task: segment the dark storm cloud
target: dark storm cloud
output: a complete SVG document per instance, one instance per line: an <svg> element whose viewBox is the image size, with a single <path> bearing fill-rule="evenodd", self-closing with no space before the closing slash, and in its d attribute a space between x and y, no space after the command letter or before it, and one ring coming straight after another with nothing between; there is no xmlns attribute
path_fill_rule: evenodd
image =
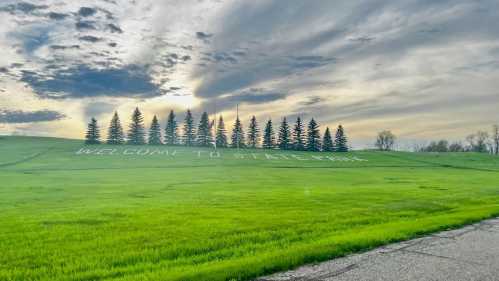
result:
<svg viewBox="0 0 499 281"><path fill-rule="evenodd" d="M19 123L26 123L39 122L54 121L62 119L66 117L65 115L59 112L50 110L30 111L30 112L18 110L4 110L0 109L0 123L8 123L12 124Z"/></svg>
<svg viewBox="0 0 499 281"><path fill-rule="evenodd" d="M161 95L160 90L156 85L151 82L152 79L145 68L137 65L129 65L122 68L98 69L94 69L84 65L65 70L58 70L49 77L34 72L24 71L21 80L31 86L36 93L43 98L61 99L62 98L77 98L107 96L120 97L146 98Z"/></svg>

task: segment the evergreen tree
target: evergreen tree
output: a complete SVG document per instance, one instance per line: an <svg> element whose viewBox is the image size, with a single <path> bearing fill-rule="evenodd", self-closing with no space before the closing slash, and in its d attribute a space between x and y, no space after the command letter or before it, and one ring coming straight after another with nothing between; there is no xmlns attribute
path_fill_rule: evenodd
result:
<svg viewBox="0 0 499 281"><path fill-rule="evenodd" d="M248 146L251 148L255 148L258 146L259 142L260 135L258 134L260 133L257 121L255 116L253 116L250 121L250 123L248 133Z"/></svg>
<svg viewBox="0 0 499 281"><path fill-rule="evenodd" d="M191 146L194 145L195 137L194 126L194 122L192 114L190 110L187 110L186 116L184 121L184 125L183 132L184 130L183 140L183 144L187 146Z"/></svg>
<svg viewBox="0 0 499 281"><path fill-rule="evenodd" d="M92 118L90 124L89 122L85 137L85 144L92 145L96 144L100 144L100 131L99 127L95 118Z"/></svg>
<svg viewBox="0 0 499 281"><path fill-rule="evenodd" d="M316 121L312 118L308 125L307 136L307 150L310 151L320 151L321 147L320 140L320 135L319 126Z"/></svg>
<svg viewBox="0 0 499 281"><path fill-rule="evenodd" d="M304 126L300 117L297 117L297 119L293 129L293 149L298 150L300 151L305 150L305 137Z"/></svg>
<svg viewBox="0 0 499 281"><path fill-rule="evenodd" d="M150 125L148 144L151 145L161 145L162 143L161 131L161 127L156 116L157 115L155 115L152 120L151 127Z"/></svg>
<svg viewBox="0 0 499 281"><path fill-rule="evenodd" d="M275 146L275 139L273 127L272 120L269 119L266 125L264 132L263 142L262 147L265 149L273 149Z"/></svg>
<svg viewBox="0 0 499 281"><path fill-rule="evenodd" d="M178 143L177 136L177 123L175 117L174 111L172 110L171 110L168 116L167 123L165 130L165 144L168 145L175 145Z"/></svg>
<svg viewBox="0 0 499 281"><path fill-rule="evenodd" d="M282 122L281 123L278 136L278 145L281 150L288 150L292 148L291 135L290 129L286 118L284 117Z"/></svg>
<svg viewBox="0 0 499 281"><path fill-rule="evenodd" d="M197 145L205 147L212 145L213 140L212 137L211 127L209 118L207 113L203 111L200 121L197 132Z"/></svg>
<svg viewBox="0 0 499 281"><path fill-rule="evenodd" d="M340 152L348 152L348 143L347 138L342 125L339 125L339 126L336 133L335 142L335 151Z"/></svg>
<svg viewBox="0 0 499 281"><path fill-rule="evenodd" d="M322 148L323 151L328 152L332 152L335 150L334 145L330 131L329 127L327 127L323 137Z"/></svg>
<svg viewBox="0 0 499 281"><path fill-rule="evenodd" d="M110 123L109 130L108 128L108 133L107 144L112 145L122 145L124 142L124 135L120 120L117 112L115 112Z"/></svg>
<svg viewBox="0 0 499 281"><path fill-rule="evenodd" d="M240 117L237 117L235 122L234 125L231 138L231 147L236 148L243 148L245 145L244 134L242 124L239 118Z"/></svg>
<svg viewBox="0 0 499 281"><path fill-rule="evenodd" d="M222 116L219 117L219 119L216 134L216 147L225 148L228 146L226 131L224 122Z"/></svg>
<svg viewBox="0 0 499 281"><path fill-rule="evenodd" d="M145 144L145 131L143 121L143 117L138 107L134 110L132 117L132 122L129 127L128 139L128 143L134 145L141 145Z"/></svg>

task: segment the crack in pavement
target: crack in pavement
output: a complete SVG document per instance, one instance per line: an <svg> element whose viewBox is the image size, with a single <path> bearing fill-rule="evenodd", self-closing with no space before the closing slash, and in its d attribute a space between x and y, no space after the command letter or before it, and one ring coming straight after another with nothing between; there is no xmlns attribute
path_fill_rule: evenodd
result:
<svg viewBox="0 0 499 281"><path fill-rule="evenodd" d="M458 262L463 263L481 266L487 266L484 264L478 263L471 261L463 260L445 256L428 253L414 250L402 250L403 252L417 254L432 257L444 259Z"/></svg>

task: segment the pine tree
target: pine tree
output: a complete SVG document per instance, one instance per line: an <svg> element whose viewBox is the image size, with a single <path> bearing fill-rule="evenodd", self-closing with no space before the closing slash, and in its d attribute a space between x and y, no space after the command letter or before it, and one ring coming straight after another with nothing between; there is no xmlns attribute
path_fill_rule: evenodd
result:
<svg viewBox="0 0 499 281"><path fill-rule="evenodd" d="M183 140L183 144L187 146L192 146L194 145L195 137L194 126L194 122L192 114L190 110L187 110L186 116L184 121L184 125L183 132L184 130Z"/></svg>
<svg viewBox="0 0 499 281"><path fill-rule="evenodd" d="M132 122L129 127L128 139L128 143L134 145L141 145L145 144L145 131L143 121L143 117L138 107L137 107L134 112L132 116Z"/></svg>
<svg viewBox="0 0 499 281"><path fill-rule="evenodd" d="M161 127L157 118L156 115L155 115L152 120L152 122L149 131L149 135L148 144L151 145L161 145L162 143L161 131Z"/></svg>
<svg viewBox="0 0 499 281"><path fill-rule="evenodd" d="M330 131L329 127L327 127L323 137L322 147L322 151L328 152L332 152L336 149L334 149L334 145Z"/></svg>
<svg viewBox="0 0 499 281"><path fill-rule="evenodd" d="M342 125L339 125L339 126L336 133L335 142L335 151L340 152L348 152L348 141Z"/></svg>
<svg viewBox="0 0 499 281"><path fill-rule="evenodd" d="M284 117L281 123L278 136L278 145L281 150L288 150L292 148L291 135L290 129L286 118Z"/></svg>
<svg viewBox="0 0 499 281"><path fill-rule="evenodd" d="M213 141L212 136L210 121L207 113L203 111L200 121L197 132L197 145L200 146L207 147L211 145Z"/></svg>
<svg viewBox="0 0 499 281"><path fill-rule="evenodd" d="M308 125L307 136L307 150L310 151L320 151L321 147L320 140L320 135L319 126L316 121L312 118Z"/></svg>
<svg viewBox="0 0 499 281"><path fill-rule="evenodd" d="M297 119L293 129L293 149L296 150L300 151L305 150L305 137L304 126L300 117L297 117Z"/></svg>
<svg viewBox="0 0 499 281"><path fill-rule="evenodd" d="M85 137L85 144L91 145L100 144L100 130L96 119L94 118L92 118L90 124L89 122Z"/></svg>
<svg viewBox="0 0 499 281"><path fill-rule="evenodd" d="M248 141L248 146L251 148L255 148L258 146L259 142L260 135L258 134L260 133L257 121L255 116L253 116L250 121L250 123L248 131L248 137L247 135Z"/></svg>
<svg viewBox="0 0 499 281"><path fill-rule="evenodd" d="M177 134L177 123L175 117L174 111L172 110L171 110L168 116L167 123L165 130L165 144L168 145L175 145L178 143Z"/></svg>
<svg viewBox="0 0 499 281"><path fill-rule="evenodd" d="M275 140L273 127L272 122L273 121L269 119L266 125L264 132L263 142L262 147L265 149L273 149L275 146Z"/></svg>
<svg viewBox="0 0 499 281"><path fill-rule="evenodd" d="M231 138L231 147L236 148L243 148L245 145L244 134L242 124L239 118L240 117L237 117L235 122L234 125Z"/></svg>
<svg viewBox="0 0 499 281"><path fill-rule="evenodd" d="M110 123L109 130L108 128L108 133L107 144L112 145L122 145L124 142L124 135L122 126L117 112L115 112Z"/></svg>
<svg viewBox="0 0 499 281"><path fill-rule="evenodd" d="M228 146L227 137L224 121L222 116L219 117L219 119L216 134L216 147L225 148Z"/></svg>

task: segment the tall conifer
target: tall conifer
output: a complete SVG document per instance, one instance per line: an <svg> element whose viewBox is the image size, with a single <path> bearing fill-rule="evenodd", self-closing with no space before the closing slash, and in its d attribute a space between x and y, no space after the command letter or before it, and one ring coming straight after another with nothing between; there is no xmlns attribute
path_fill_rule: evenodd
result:
<svg viewBox="0 0 499 281"><path fill-rule="evenodd" d="M115 112L111 120L108 132L107 144L112 145L122 145L124 142L124 135L122 126L117 112Z"/></svg>
<svg viewBox="0 0 499 281"><path fill-rule="evenodd" d="M134 110L132 117L132 121L129 127L128 139L128 143L134 145L141 145L145 144L145 132L142 113L140 111L138 107Z"/></svg>
<svg viewBox="0 0 499 281"><path fill-rule="evenodd" d="M348 140L343 127L342 125L339 125L336 133L335 142L335 150L338 152L348 152Z"/></svg>
<svg viewBox="0 0 499 281"><path fill-rule="evenodd" d="M307 150L310 151L320 151L321 147L320 140L320 135L319 126L316 121L312 118L308 125L307 136Z"/></svg>
<svg viewBox="0 0 499 281"><path fill-rule="evenodd" d="M227 135L227 134L222 115L221 117L220 115L216 132L216 147L225 148L228 146Z"/></svg>
<svg viewBox="0 0 499 281"><path fill-rule="evenodd" d="M265 149L274 149L275 145L275 138L272 121L273 120L269 119L266 124L264 131L264 134L262 146Z"/></svg>
<svg viewBox="0 0 499 281"><path fill-rule="evenodd" d="M324 134L323 139L322 146L322 150L325 152L333 152L334 150L334 145L332 137L330 131L329 127L327 127Z"/></svg>
<svg viewBox="0 0 499 281"><path fill-rule="evenodd" d="M184 122L183 133L184 133L183 138L183 144L186 146L193 146L195 141L194 122L194 120L192 114L190 110L187 110L185 120L184 118Z"/></svg>
<svg viewBox="0 0 499 281"><path fill-rule="evenodd" d="M252 148L256 148L257 147L259 143L260 133L257 121L255 116L252 116L248 130L248 136L247 134L248 143L248 147Z"/></svg>
<svg viewBox="0 0 499 281"><path fill-rule="evenodd" d="M243 129L242 124L238 116L235 121L234 125L231 138L231 147L236 148L243 148L245 145L245 141Z"/></svg>
<svg viewBox="0 0 499 281"><path fill-rule="evenodd" d="M296 150L300 151L305 150L305 143L306 145L305 139L305 135L304 126L300 117L297 117L297 119L293 129L293 149Z"/></svg>
<svg viewBox="0 0 499 281"><path fill-rule="evenodd" d="M149 131L149 135L148 144L151 145L161 145L162 143L161 131L161 127L157 118L155 114L154 116L151 123L151 125Z"/></svg>
<svg viewBox="0 0 499 281"><path fill-rule="evenodd" d="M177 128L177 124L175 115L173 110L171 110L168 116L167 120L167 124L165 130L165 144L168 145L174 145L178 144Z"/></svg>
<svg viewBox="0 0 499 281"><path fill-rule="evenodd" d="M85 137L85 144L91 145L100 144L100 130L96 119L94 118L92 118L90 123L88 125Z"/></svg>
<svg viewBox="0 0 499 281"><path fill-rule="evenodd" d="M200 146L206 147L211 146L213 141L210 122L208 114L204 111L203 113L200 120L197 132L197 145Z"/></svg>
<svg viewBox="0 0 499 281"><path fill-rule="evenodd" d="M278 145L281 150L287 150L292 148L291 135L290 129L288 124L287 121L286 117L284 117L281 123L278 135Z"/></svg>

